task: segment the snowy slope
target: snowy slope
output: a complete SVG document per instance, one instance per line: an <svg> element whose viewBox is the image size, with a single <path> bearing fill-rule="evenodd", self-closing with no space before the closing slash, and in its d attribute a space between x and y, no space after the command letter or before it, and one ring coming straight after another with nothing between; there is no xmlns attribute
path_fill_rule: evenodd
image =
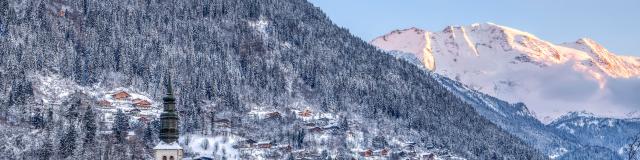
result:
<svg viewBox="0 0 640 160"><path fill-rule="evenodd" d="M520 138L532 146L546 154L549 158L558 159L584 159L584 157L599 157L597 159L623 159L619 157L624 157L624 146L629 143L628 138L636 134L640 128L640 120L636 119L626 119L604 118L584 111L578 112L571 112L558 118L549 124L545 125L535 117L523 103L518 103L512 104L478 91L474 90L463 84L436 73L430 73L430 75L451 92L455 94L466 102L472 105L477 112L510 133ZM417 66L424 66L416 56L410 53L396 51L392 51L387 53L399 59L404 60Z"/></svg>
<svg viewBox="0 0 640 160"><path fill-rule="evenodd" d="M450 26L439 32L430 32L415 28L394 31L371 41L370 43L384 50L395 50L415 54L424 67L450 78L461 82L471 88L512 103L523 102L529 106L539 119L548 122L565 113L578 110L586 110L600 115L618 117L634 110L629 110L630 106L638 106L638 95L628 95L632 88L640 86L640 66L636 57L617 56L592 40L586 39L581 39L575 42L558 45L542 40L534 35L514 29L489 23L466 26Z"/></svg>
<svg viewBox="0 0 640 160"><path fill-rule="evenodd" d="M431 72L430 75L446 88L466 102L472 105L477 112L508 132L518 137L537 149L543 152L551 158L557 158L564 154L577 149L580 145L573 137L564 134L551 127L545 125L537 119L533 115L524 104L520 103L512 104L501 100L478 91L469 88L463 84L436 73ZM390 51L389 54L418 66L423 66L416 56L412 54L398 51Z"/></svg>

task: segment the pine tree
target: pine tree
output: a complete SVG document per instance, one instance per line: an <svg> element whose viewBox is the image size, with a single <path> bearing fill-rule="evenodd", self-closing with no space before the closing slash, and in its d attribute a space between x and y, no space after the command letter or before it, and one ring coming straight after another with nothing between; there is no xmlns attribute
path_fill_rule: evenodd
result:
<svg viewBox="0 0 640 160"><path fill-rule="evenodd" d="M32 116L31 121L32 126L36 129L40 129L45 128L45 126L44 117L43 117L41 112L37 112L39 113L36 113Z"/></svg>
<svg viewBox="0 0 640 160"><path fill-rule="evenodd" d="M210 114L210 123L211 121L210 126L210 131L213 136L215 133L215 114L216 113L212 112Z"/></svg>
<svg viewBox="0 0 640 160"><path fill-rule="evenodd" d="M153 128L153 125L151 123L146 125L144 132L143 139L143 140L147 149L151 149L155 143L154 134L155 132Z"/></svg>
<svg viewBox="0 0 640 160"><path fill-rule="evenodd" d="M51 135L49 131L46 131L46 135L42 146L41 147L40 151L37 156L40 158L38 159L42 159L44 160L49 159L53 156L54 152L53 145L50 140L50 135Z"/></svg>
<svg viewBox="0 0 640 160"><path fill-rule="evenodd" d="M75 145L76 140L77 132L76 134L75 127L72 125L71 124L65 133L61 139L60 137L59 147L58 152L62 159L66 158L72 155L73 155L74 152L76 148L76 143Z"/></svg>
<svg viewBox="0 0 640 160"><path fill-rule="evenodd" d="M97 130L97 126L96 122L95 117L96 116L91 107L88 107L85 113L84 112L83 123L84 132L83 145L83 149L87 150L88 149L92 149L94 144L96 140L95 139Z"/></svg>
<svg viewBox="0 0 640 160"><path fill-rule="evenodd" d="M331 160L331 157L329 155L327 150L324 150L321 152L320 159L325 160Z"/></svg>
<svg viewBox="0 0 640 160"><path fill-rule="evenodd" d="M292 136L294 137L292 137L294 144L294 146L297 148L302 148L304 144L304 138L306 133L304 129L302 128L298 128Z"/></svg>
<svg viewBox="0 0 640 160"><path fill-rule="evenodd" d="M339 124L339 126L342 130L347 131L349 130L349 126L347 117L343 115L344 116L341 116Z"/></svg>
<svg viewBox="0 0 640 160"><path fill-rule="evenodd" d="M201 141L200 146L201 148L205 150L208 150L209 146L209 142L208 139L205 138Z"/></svg>
<svg viewBox="0 0 640 160"><path fill-rule="evenodd" d="M74 121L78 118L79 114L78 112L78 108L79 108L82 102L80 98L79 99L80 95L79 93L74 93L73 95L74 99L73 97L69 105L69 107L66 113L68 114L66 115L69 120Z"/></svg>
<svg viewBox="0 0 640 160"><path fill-rule="evenodd" d="M126 137L128 133L129 125L129 117L126 115L125 115L123 111L119 109L116 114L115 118L115 122L113 124L112 129L114 136L115 134L116 143L122 144L126 142Z"/></svg>

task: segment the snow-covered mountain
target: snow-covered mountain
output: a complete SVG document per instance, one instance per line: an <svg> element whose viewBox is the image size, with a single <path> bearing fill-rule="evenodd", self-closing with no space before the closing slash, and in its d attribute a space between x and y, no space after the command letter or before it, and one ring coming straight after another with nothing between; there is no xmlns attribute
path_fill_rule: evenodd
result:
<svg viewBox="0 0 640 160"><path fill-rule="evenodd" d="M508 132L518 137L544 153L550 158L557 159L585 159L585 157L600 159L621 159L625 154L623 147L631 142L627 139L638 132L638 119L624 119L604 118L585 112L571 112L558 118L550 124L546 125L534 117L525 104L521 103L512 104L478 91L474 90L463 84L441 75L429 71L425 68L426 72L453 93L472 106L477 112ZM423 66L422 62L413 54L399 51L388 51L389 54L418 66Z"/></svg>
<svg viewBox="0 0 640 160"><path fill-rule="evenodd" d="M439 32L431 32L416 28L397 30L374 39L370 43L384 50L395 50L415 54L424 67L442 75L461 82L471 88L488 94L512 103L523 102L544 122L549 122L555 118L571 111L584 110L605 116L620 117L630 112L640 104L640 95L633 93L640 88L640 57L619 56L610 52L593 40L582 38L575 42L565 43L557 45L541 39L529 33L490 23L484 23L467 26L450 26Z"/></svg>

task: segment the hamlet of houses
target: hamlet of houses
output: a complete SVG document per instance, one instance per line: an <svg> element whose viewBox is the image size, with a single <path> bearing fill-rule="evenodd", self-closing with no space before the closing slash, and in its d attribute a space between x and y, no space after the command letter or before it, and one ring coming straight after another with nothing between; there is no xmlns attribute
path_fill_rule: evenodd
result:
<svg viewBox="0 0 640 160"><path fill-rule="evenodd" d="M242 159L252 159L275 153L292 153L296 159L312 159L321 155L317 150L297 149L285 142L278 142L267 139L261 139L257 137L246 136L246 130L241 123L232 117L221 116L211 120L214 125L215 129L213 136L234 137L234 142L230 145L233 149L250 157L238 157ZM114 122L115 116L119 109L129 116L131 122L147 123L151 120L157 119L162 111L161 104L155 102L146 96L133 92L122 89L99 94L95 100L96 104L100 106L96 108L101 112L100 121L103 125L100 129L100 133L107 134L111 132L110 128ZM308 140L317 142L313 143L323 143L327 138L344 132L339 123L340 116L330 113L326 113L309 108L305 108L298 110L293 110L286 112L276 109L267 109L263 107L254 107L245 116L251 119L259 121L264 121L294 116L300 123L300 127L304 129L307 134ZM360 123L356 121L349 121L349 124L352 129L346 132L347 140L354 157L359 157L365 159L384 159L389 158L392 153L401 154L405 157L413 157L419 159L432 159L448 155L446 151L430 149L426 150L418 150L413 147L415 143L398 140L390 140L391 143L400 144L401 147L394 147L377 149L362 147L358 144L363 138L358 129ZM210 149L202 153L194 153L202 159L212 156ZM192 152L199 152L193 147L199 147L199 145L186 145L188 150ZM193 143L202 141L200 140L193 140Z"/></svg>
<svg viewBox="0 0 640 160"><path fill-rule="evenodd" d="M146 96L122 90L112 92L108 92L102 95L96 99L96 103L100 106L98 109L101 113L100 118L102 124L101 133L110 133L111 129L108 127L111 127L115 117L116 113L121 110L130 117L130 120L134 122L147 123L152 120L158 117L161 111L157 104L152 100Z"/></svg>
<svg viewBox="0 0 640 160"><path fill-rule="evenodd" d="M401 140L393 140L396 147L392 148L372 149L374 148L360 148L357 141L362 138L362 133L353 133L359 131L355 130L346 132L349 140L351 150L354 156L366 159L385 159L390 157L391 153L401 154L406 157L411 157L419 159L436 159L436 157L444 157L448 156L447 150L442 150L431 148L423 149L416 149L415 143ZM331 113L325 113L308 108L300 110L293 110L291 114L295 114L296 119L301 119L302 125L311 141L318 141L315 143L320 143L327 140L327 138L337 134L341 134L343 131L338 124L339 116ZM280 143L264 139L242 138L232 147L244 153L252 153L249 155L269 155L274 152L294 153L296 159L312 159L319 156L319 152L315 150L295 149L289 144L285 143ZM283 112L256 107L255 109L250 111L247 116L257 120L266 120L288 116ZM233 132L234 129L231 121L227 119L218 119L215 123L219 126L227 129L227 131L231 130L231 133L227 132L225 135L241 136ZM359 127L357 122L350 122L355 128ZM251 159L259 156L253 157L243 157Z"/></svg>

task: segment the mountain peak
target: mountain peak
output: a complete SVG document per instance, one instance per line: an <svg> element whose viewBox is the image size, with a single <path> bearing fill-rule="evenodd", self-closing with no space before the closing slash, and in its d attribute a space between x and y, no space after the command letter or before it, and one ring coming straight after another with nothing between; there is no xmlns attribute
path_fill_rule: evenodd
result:
<svg viewBox="0 0 640 160"><path fill-rule="evenodd" d="M588 38L580 38L574 43L580 46L584 46L586 48L579 48L582 50L586 52L590 52L596 54L609 54L609 51L597 42L595 40Z"/></svg>
<svg viewBox="0 0 640 160"><path fill-rule="evenodd" d="M581 111L572 111L565 114L553 120L550 124L562 123L564 121L579 118L595 118L599 117L597 116L593 113L583 110Z"/></svg>
<svg viewBox="0 0 640 160"><path fill-rule="evenodd" d="M554 90L553 86L570 86L575 84L569 81L579 81L594 94L608 94L609 86L614 86L619 82L610 79L640 77L640 62L637 57L619 56L610 52L594 40L587 38L581 38L576 41L559 45L544 40L530 33L489 22L460 26L447 26L440 32L431 32L415 28L398 30L370 42L381 49L391 51L395 50L414 54L424 65L429 70L460 82L474 89L504 100L511 103L524 102L539 118L549 116L549 119L542 119L546 122L570 111L579 110L584 108L564 108L560 109L549 107L556 105L581 106L590 106L596 103L612 103L614 107L629 108L621 104L612 102L567 100L560 98L551 99L543 96L531 96L532 91L541 95L551 95L550 91ZM596 112L600 115L616 116L612 113ZM621 90L610 94L624 94ZM541 78L550 76L558 78Z"/></svg>
<svg viewBox="0 0 640 160"><path fill-rule="evenodd" d="M565 115L569 117L595 117L597 116L593 113L583 110L579 111L576 111L570 112L566 114Z"/></svg>
<svg viewBox="0 0 640 160"><path fill-rule="evenodd" d="M431 52L430 35L431 33L421 29L414 27L412 27L407 29L395 30L389 33L379 37L373 39L370 43L375 45L382 49L389 51L398 51L402 52L415 54L418 59L423 63L425 67L432 70L435 66ZM381 46L389 46L387 47L379 47Z"/></svg>
<svg viewBox="0 0 640 160"><path fill-rule="evenodd" d="M372 43L377 40L388 41L389 37L397 35L409 34L412 35L421 35L427 32L427 31L424 30L416 27L409 27L411 28L401 29L397 29L386 34L375 38L369 42Z"/></svg>
<svg viewBox="0 0 640 160"><path fill-rule="evenodd" d="M617 78L625 78L636 77L640 76L640 63L637 57L623 56L619 56L611 52L594 40L589 38L582 38L573 43L566 43L561 45L563 46L575 49L584 52L592 58L592 62L603 72L612 77Z"/></svg>
<svg viewBox="0 0 640 160"><path fill-rule="evenodd" d="M576 42L576 43L581 44L596 44L598 43L594 40L590 38L583 37L583 38L578 39Z"/></svg>

